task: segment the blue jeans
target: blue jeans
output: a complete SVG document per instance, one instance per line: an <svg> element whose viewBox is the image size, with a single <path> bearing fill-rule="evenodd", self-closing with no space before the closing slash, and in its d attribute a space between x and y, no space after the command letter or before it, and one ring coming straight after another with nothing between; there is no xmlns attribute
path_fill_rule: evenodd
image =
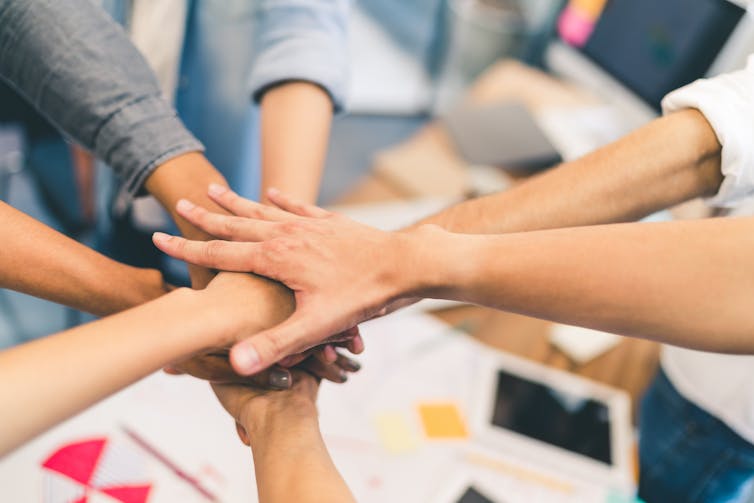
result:
<svg viewBox="0 0 754 503"><path fill-rule="evenodd" d="M640 413L640 497L648 503L693 503L746 502L754 481L754 446L739 436L720 420L682 397L661 370L643 398Z"/></svg>

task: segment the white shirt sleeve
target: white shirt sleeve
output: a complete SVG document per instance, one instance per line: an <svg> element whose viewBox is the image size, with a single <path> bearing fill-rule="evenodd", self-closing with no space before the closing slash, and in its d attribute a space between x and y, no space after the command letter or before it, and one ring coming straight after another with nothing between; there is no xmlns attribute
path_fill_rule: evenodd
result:
<svg viewBox="0 0 754 503"><path fill-rule="evenodd" d="M667 95L661 103L664 114L687 108L695 108L701 111L714 130L722 147L721 167L724 179L718 193L706 202L711 206L729 208L736 207L746 199L754 195L754 55L751 55L745 69L707 79L700 79Z"/></svg>

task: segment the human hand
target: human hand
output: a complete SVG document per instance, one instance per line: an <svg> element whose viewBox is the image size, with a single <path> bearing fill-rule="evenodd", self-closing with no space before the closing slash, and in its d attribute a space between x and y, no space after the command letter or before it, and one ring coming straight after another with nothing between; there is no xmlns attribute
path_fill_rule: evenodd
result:
<svg viewBox="0 0 754 503"><path fill-rule="evenodd" d="M296 310L287 320L236 345L233 349L234 367L242 374L253 374L290 354L305 350L360 322L383 314L402 296L423 289L415 273L423 268L424 257L415 249L427 233L443 232L431 226L420 227L408 233L395 233L380 231L317 207L297 203L272 190L267 197L278 207L265 206L242 198L225 187L211 186L210 198L235 216L211 213L184 200L178 203L177 211L188 221L205 232L230 241L197 242L160 234L154 235L155 244L168 255L202 266L233 271L249 271L281 281L295 292Z"/></svg>
<svg viewBox="0 0 754 503"><path fill-rule="evenodd" d="M240 376L230 365L228 347L237 340L281 322L293 312L293 300L289 290L280 284L257 276L237 273L221 272L211 282L207 289L196 293L208 297L207 306L214 306L234 326L231 334L221 334L216 346L205 353L171 365L165 370L172 374L189 374L202 379L217 382L251 382L257 386L284 389L290 385L290 374L287 368L276 367L249 380L246 376ZM285 367L303 366L318 377L340 383L347 379L347 373L357 371L360 367L358 363L337 351L336 348L343 348L354 354L360 354L365 349L359 330L355 327L329 338L327 343L298 354L292 355L283 362Z"/></svg>
<svg viewBox="0 0 754 503"><path fill-rule="evenodd" d="M334 361L325 360L323 351L309 351L292 357L259 373L249 376L241 376L233 369L229 360L229 350L218 350L203 354L165 368L165 372L172 375L181 375L186 374L209 382L213 384L236 384L249 385L264 389L283 390L291 388L292 379L290 367L307 370L315 376L336 383L343 383L347 381L349 373L357 372L361 367L358 362L341 353L336 351Z"/></svg>
<svg viewBox="0 0 754 503"><path fill-rule="evenodd" d="M316 407L316 398L319 386L319 379L303 370L295 370L292 376L292 386L286 391L272 391L262 388L240 384L213 384L212 388L225 410L235 419L238 435L244 444L250 445L248 430L255 428L265 428L263 422L269 418L269 412L276 414L283 413L288 420L292 416L305 420L311 420L316 421L317 414Z"/></svg>

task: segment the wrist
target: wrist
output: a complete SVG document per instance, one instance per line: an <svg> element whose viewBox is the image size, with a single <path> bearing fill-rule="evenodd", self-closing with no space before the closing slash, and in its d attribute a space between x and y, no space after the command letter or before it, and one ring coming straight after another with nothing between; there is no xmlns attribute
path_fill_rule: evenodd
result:
<svg viewBox="0 0 754 503"><path fill-rule="evenodd" d="M399 261L401 269L398 280L401 297L408 297L412 296L421 297L447 298L449 289L453 287L453 279L455 271L459 266L466 263L462 258L462 252L458 247L463 245L463 239L435 225L420 225L406 232L399 233L403 236L403 244Z"/></svg>
<svg viewBox="0 0 754 503"><path fill-rule="evenodd" d="M139 305L162 296L170 291L170 288L165 281L161 272L155 269L150 269L134 268L132 276L136 282L132 290L131 302L133 306Z"/></svg>
<svg viewBox="0 0 754 503"><path fill-rule="evenodd" d="M400 269L395 278L396 285L395 289L400 293L397 297L436 297L446 284L445 275L445 259L444 255L448 252L447 248L450 234L437 226L424 224L416 227L408 231L399 233L401 245L397 254L396 263L400 265Z"/></svg>
<svg viewBox="0 0 754 503"><path fill-rule="evenodd" d="M305 398L288 396L284 397L278 397L285 392L275 391L250 399L244 408L240 421L249 435L252 446L258 438L270 438L276 434L280 433L287 436L304 433L310 431L319 431L318 422L318 413L315 403Z"/></svg>

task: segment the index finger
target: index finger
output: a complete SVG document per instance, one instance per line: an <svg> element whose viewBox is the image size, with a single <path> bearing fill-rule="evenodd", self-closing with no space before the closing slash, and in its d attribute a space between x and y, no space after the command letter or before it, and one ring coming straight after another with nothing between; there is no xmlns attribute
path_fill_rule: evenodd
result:
<svg viewBox="0 0 754 503"><path fill-rule="evenodd" d="M165 253L180 260L193 264L209 268L235 272L253 272L264 276L267 268L260 248L261 243L245 242L233 242L217 240L207 241L195 241L176 236L171 236L167 234L156 232L153 236L154 245Z"/></svg>

